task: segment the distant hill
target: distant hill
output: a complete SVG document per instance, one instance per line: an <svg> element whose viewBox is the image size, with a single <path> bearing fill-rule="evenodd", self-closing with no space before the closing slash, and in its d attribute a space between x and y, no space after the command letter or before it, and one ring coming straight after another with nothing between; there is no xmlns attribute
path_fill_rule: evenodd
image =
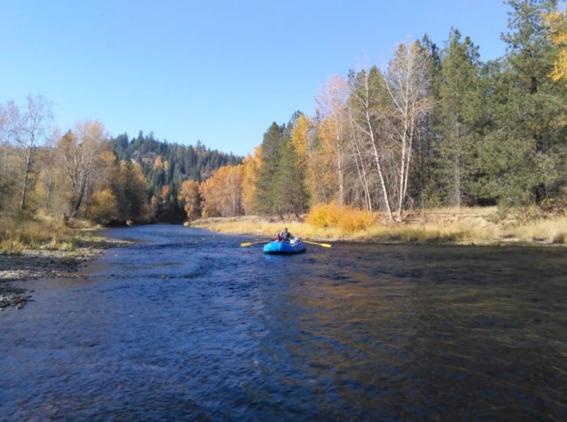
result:
<svg viewBox="0 0 567 422"><path fill-rule="evenodd" d="M121 134L110 140L119 159L137 161L141 166L148 185L148 199L155 210L156 220L161 221L181 221L185 216L183 208L177 199L179 189L183 181L189 179L201 181L207 178L219 167L229 164L237 164L243 161L241 157L206 148L200 141L195 145L184 145L157 140L152 133L145 135L141 131L137 137L130 139L127 134Z"/></svg>

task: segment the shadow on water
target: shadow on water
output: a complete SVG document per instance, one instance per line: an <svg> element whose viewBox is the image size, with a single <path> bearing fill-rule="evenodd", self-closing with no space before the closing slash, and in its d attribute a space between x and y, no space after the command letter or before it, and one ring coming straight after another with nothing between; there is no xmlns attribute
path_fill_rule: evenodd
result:
<svg viewBox="0 0 567 422"><path fill-rule="evenodd" d="M567 392L567 260L564 250L338 244L331 251L311 246L305 255L286 257L261 255L261 247L238 248L242 239L173 226L148 226L108 231L110 235L139 241L134 247L114 249L88 267L80 279L38 281L25 284L34 289L34 302L22 310L0 313L0 350L3 372L0 382L0 419L87 418L143 419L178 418L269 420L284 415L292 419L536 419L567 419Z"/></svg>

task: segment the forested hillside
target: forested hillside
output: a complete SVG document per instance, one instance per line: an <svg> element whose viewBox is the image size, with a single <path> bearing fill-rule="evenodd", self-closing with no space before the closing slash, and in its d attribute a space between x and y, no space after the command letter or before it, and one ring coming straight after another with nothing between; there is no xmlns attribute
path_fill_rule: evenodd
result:
<svg viewBox="0 0 567 422"><path fill-rule="evenodd" d="M286 125L274 123L268 127L260 147L239 166L221 169L199 189L200 211L206 216L253 214L299 214L316 205L332 203L339 207L351 206L372 212L380 210L388 221L403 221L407 209L493 205L508 207L536 205L545 209L564 209L567 168L567 91L566 87L567 15L551 0L510 0L508 31L501 36L507 45L507 54L500 59L483 62L475 42L457 29L451 29L447 39L440 47L426 35L420 40L400 44L387 65L351 70L344 76L332 76L316 95L317 109L312 117L297 111ZM214 194L227 189L233 193L230 198Z"/></svg>
<svg viewBox="0 0 567 422"><path fill-rule="evenodd" d="M179 221L185 219L185 213L178 200L180 185L186 180L201 181L207 179L221 166L238 164L242 161L240 157L208 149L198 141L195 146L172 143L157 140L152 133L144 135L141 131L136 138L129 139L125 133L110 140L118 159L122 161L131 161L140 165L147 184L147 194L152 207L152 214L157 221Z"/></svg>

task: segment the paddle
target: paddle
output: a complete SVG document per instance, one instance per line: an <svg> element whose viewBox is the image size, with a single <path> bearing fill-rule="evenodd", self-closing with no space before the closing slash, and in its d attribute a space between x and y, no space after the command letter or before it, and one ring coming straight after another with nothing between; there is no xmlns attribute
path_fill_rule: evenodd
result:
<svg viewBox="0 0 567 422"><path fill-rule="evenodd" d="M270 240L261 240L263 241L245 242L240 243L240 247L249 247L254 245L266 243L270 242ZM302 239L303 243L315 245L320 246L326 248L331 248L332 246L331 244L327 243L321 243L304 240L303 241Z"/></svg>
<svg viewBox="0 0 567 422"><path fill-rule="evenodd" d="M313 242L305 240L302 241L305 243L320 246L326 248L331 248L332 246L331 244L327 243L323 243Z"/></svg>
<svg viewBox="0 0 567 422"><path fill-rule="evenodd" d="M262 241L246 242L242 242L240 245L240 247L247 247L255 245L264 243L268 243L270 241L268 240L264 240Z"/></svg>

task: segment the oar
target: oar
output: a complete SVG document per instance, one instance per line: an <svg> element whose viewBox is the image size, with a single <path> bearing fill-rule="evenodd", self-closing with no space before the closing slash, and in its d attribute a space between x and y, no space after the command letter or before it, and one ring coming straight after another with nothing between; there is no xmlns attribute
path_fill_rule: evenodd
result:
<svg viewBox="0 0 567 422"><path fill-rule="evenodd" d="M332 246L331 244L327 243L321 243L304 240L303 239L303 243L311 244L320 246L326 248L331 248Z"/></svg>
<svg viewBox="0 0 567 422"><path fill-rule="evenodd" d="M262 241L246 242L242 242L240 245L240 247L247 247L255 245L269 242L269 240L264 240Z"/></svg>

